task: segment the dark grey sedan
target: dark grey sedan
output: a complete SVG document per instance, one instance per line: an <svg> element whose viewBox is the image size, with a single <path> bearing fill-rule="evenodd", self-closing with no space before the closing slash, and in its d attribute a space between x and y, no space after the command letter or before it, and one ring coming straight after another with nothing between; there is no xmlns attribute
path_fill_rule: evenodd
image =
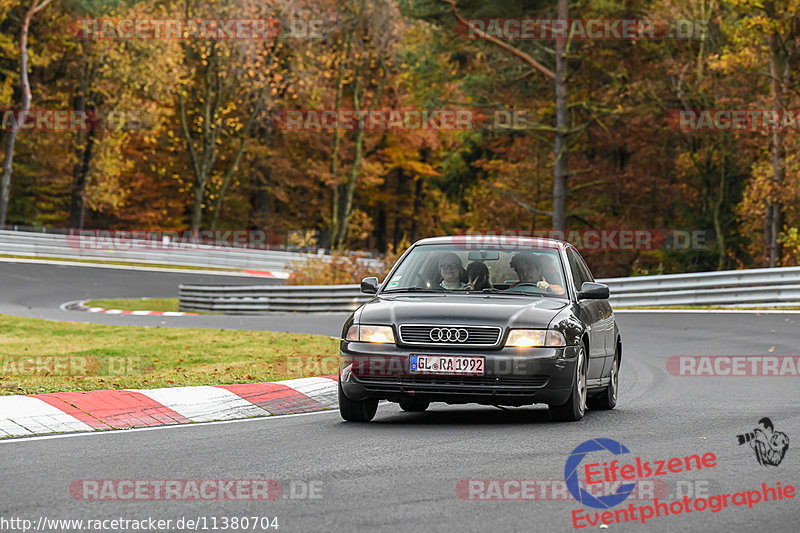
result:
<svg viewBox="0 0 800 533"><path fill-rule="evenodd" d="M422 239L406 251L380 286L377 278L365 278L360 285L363 292L375 295L349 317L343 326L338 390L341 416L347 421L366 422L374 418L379 400L398 402L405 411L425 411L432 401L451 404L472 403L500 406L547 404L554 420L579 421L587 409L612 409L616 406L622 346L620 334L609 301L609 287L595 282L579 252L569 243L546 239L513 237L501 241L459 236Z"/></svg>

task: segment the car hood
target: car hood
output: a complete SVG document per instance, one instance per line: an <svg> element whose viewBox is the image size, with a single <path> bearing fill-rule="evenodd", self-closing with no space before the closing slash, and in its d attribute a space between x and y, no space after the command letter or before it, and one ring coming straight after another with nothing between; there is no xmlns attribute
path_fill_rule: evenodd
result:
<svg viewBox="0 0 800 533"><path fill-rule="evenodd" d="M506 327L533 328L546 328L555 316L570 303L566 300L546 297L532 297L490 294L459 295L453 294L432 294L396 295L380 295L362 306L357 314L356 321L362 324L395 324L416 323L450 325L486 325Z"/></svg>

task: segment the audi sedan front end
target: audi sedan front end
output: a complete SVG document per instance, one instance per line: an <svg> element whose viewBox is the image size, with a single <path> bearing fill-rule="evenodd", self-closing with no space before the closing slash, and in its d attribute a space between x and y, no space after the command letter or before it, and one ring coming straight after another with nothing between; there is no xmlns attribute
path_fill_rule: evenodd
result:
<svg viewBox="0 0 800 533"><path fill-rule="evenodd" d="M380 286L376 277L362 280L362 291L375 296L355 311L343 325L339 377L339 406L343 419L362 423L373 419L380 399L398 403L405 411L424 411L433 402L512 406L547 404L555 420L580 420L587 408L610 409L616 405L622 342L608 299L608 287L595 282L577 250L568 243L547 239L521 238L485 243L459 236L419 240L401 257Z"/></svg>

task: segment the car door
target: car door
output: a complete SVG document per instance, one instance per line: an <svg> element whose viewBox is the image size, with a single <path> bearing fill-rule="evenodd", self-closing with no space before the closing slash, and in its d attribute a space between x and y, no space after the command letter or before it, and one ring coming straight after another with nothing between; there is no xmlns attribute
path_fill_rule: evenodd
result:
<svg viewBox="0 0 800 533"><path fill-rule="evenodd" d="M605 361L604 370L609 373L613 363L613 357L615 353L616 344L615 331L615 321L612 308L608 300L594 300L598 306L598 310L601 316L600 321L597 327L599 332L603 339L603 343L605 352ZM584 278L593 283L594 279L588 267L580 254L576 251L578 261L578 265Z"/></svg>
<svg viewBox="0 0 800 533"><path fill-rule="evenodd" d="M603 300L578 300L577 305L579 309L579 318L586 324L589 338L589 364L587 374L587 380L599 380L602 376L606 355L605 341L603 331ZM574 248L568 246L566 254L576 295L580 290L583 283L591 280L591 276L582 264L582 260Z"/></svg>

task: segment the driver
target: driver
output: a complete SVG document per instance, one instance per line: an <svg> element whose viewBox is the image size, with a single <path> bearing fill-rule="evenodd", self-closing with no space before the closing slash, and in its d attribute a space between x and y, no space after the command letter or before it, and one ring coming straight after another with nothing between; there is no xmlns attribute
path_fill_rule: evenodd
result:
<svg viewBox="0 0 800 533"><path fill-rule="evenodd" d="M513 256L510 262L510 267L515 270L520 280L506 289L509 290L521 284L534 284L539 288L546 291L560 295L564 295L564 290L561 286L549 283L544 277L540 258L533 254L528 252L522 252Z"/></svg>
<svg viewBox="0 0 800 533"><path fill-rule="evenodd" d="M440 285L442 288L452 290L465 289L466 285L462 280L463 268L461 260L455 253L445 253L440 256L438 261L439 271L442 278Z"/></svg>

